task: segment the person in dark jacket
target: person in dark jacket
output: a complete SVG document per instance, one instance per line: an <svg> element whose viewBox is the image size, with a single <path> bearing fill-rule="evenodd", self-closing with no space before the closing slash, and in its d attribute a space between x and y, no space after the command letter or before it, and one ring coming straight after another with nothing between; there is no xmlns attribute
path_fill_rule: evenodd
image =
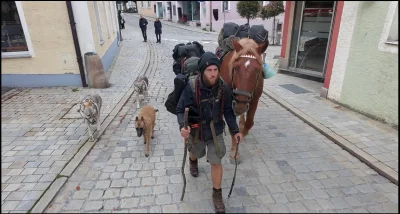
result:
<svg viewBox="0 0 400 214"><path fill-rule="evenodd" d="M125 29L125 21L123 16L121 12L122 11L118 11L118 17L120 28L121 29Z"/></svg>
<svg viewBox="0 0 400 214"><path fill-rule="evenodd" d="M161 37L162 29L162 25L158 17L154 23L155 31L157 42L157 43L161 43Z"/></svg>
<svg viewBox="0 0 400 214"><path fill-rule="evenodd" d="M213 188L212 198L217 213L225 212L225 208L222 196L221 181L222 183L222 169L221 160L226 153L226 148L223 137L223 132L225 123L221 117L224 116L230 132L241 142L243 135L239 132L239 128L232 107L232 98L230 90L226 83L220 79L219 75L220 61L214 53L210 52L205 52L198 61L199 73L196 78L195 84L197 85L194 93L190 81L184 88L176 108L176 113L182 138L188 139L189 160L190 166L190 174L196 178L198 175L198 158L203 158L206 154L206 146L207 148L207 160L211 165L211 173ZM198 120L195 122L189 120L188 131L184 127L184 111L185 107L190 107L189 115L198 115ZM193 96L196 92L196 97Z"/></svg>
<svg viewBox="0 0 400 214"><path fill-rule="evenodd" d="M145 18L144 19L142 15L140 15L139 24L139 25L141 29L144 40L144 42L147 42L147 26L148 22Z"/></svg>

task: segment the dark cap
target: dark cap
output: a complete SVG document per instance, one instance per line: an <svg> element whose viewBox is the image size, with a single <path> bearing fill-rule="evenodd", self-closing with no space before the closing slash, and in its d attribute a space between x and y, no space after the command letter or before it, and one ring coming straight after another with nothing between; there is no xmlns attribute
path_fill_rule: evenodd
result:
<svg viewBox="0 0 400 214"><path fill-rule="evenodd" d="M198 66L200 73L202 73L203 74L207 67L211 65L215 65L218 67L218 71L220 68L220 61L219 59L214 53L210 52L205 52L200 58L198 62Z"/></svg>

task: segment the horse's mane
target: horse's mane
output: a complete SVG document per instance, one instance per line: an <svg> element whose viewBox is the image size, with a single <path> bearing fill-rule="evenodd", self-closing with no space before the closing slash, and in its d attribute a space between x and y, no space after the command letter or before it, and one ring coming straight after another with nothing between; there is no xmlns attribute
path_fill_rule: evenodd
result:
<svg viewBox="0 0 400 214"><path fill-rule="evenodd" d="M233 64L240 56L248 54L255 56L258 61L260 65L262 65L262 61L261 56L257 51L258 45L253 39L245 38L243 38L238 41L238 42L243 48L241 51L237 52L236 53L235 49L233 55L229 64L230 66L230 70L232 70L232 66Z"/></svg>

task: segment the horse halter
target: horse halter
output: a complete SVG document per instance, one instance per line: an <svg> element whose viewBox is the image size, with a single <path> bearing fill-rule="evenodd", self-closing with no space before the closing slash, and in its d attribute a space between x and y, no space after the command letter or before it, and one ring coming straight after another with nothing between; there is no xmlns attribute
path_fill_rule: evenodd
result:
<svg viewBox="0 0 400 214"><path fill-rule="evenodd" d="M239 90L234 88L233 77L234 74L236 70L236 68L232 68L231 79L232 99L233 97L232 106L233 110L237 102L238 103L244 103L246 104L246 108L245 112L247 112L249 109L249 104L251 101L253 97L254 92L258 84L259 79L261 71L257 74L256 83L251 93L247 92L248 91ZM244 54L239 57L242 58L256 59L257 58L253 55L249 54ZM236 97L237 95L241 95L246 97L249 99L245 101L237 99Z"/></svg>

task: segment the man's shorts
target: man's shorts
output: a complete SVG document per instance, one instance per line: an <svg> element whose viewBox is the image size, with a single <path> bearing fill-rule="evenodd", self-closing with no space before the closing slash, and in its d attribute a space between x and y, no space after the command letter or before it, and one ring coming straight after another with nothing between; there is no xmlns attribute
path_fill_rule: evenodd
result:
<svg viewBox="0 0 400 214"><path fill-rule="evenodd" d="M221 160L218 156L215 147L213 139L209 140L205 142L198 139L195 145L194 142L194 137L190 135L188 141L188 151L192 153L195 157L199 159L205 156L206 154L206 146L207 148L207 161L212 164L221 164ZM226 153L226 147L224 141L223 134L219 134L221 135L216 136L216 140L219 146L220 153L221 157L224 157Z"/></svg>

